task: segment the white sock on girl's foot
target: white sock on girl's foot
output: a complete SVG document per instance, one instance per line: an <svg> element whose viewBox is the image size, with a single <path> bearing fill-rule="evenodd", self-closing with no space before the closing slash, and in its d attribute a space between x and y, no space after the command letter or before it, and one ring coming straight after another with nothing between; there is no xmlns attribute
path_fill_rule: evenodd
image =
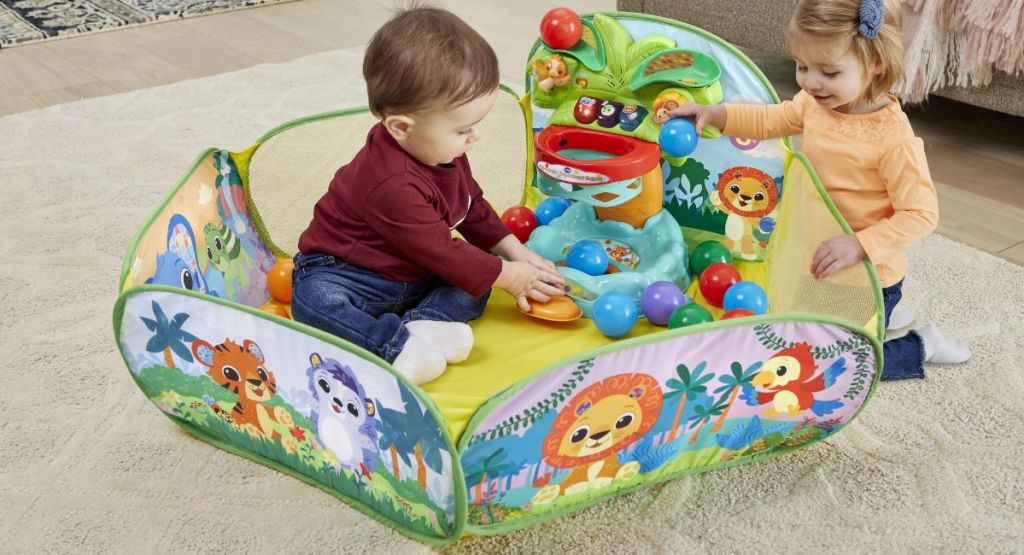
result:
<svg viewBox="0 0 1024 555"><path fill-rule="evenodd" d="M887 330L895 330L907 327L915 321L916 317L913 311L905 307L901 304L897 304L893 309L886 327Z"/></svg>
<svg viewBox="0 0 1024 555"><path fill-rule="evenodd" d="M411 335L424 341L440 352L448 363L456 363L464 361L469 355L472 349L474 341L473 332L469 325L459 322L451 322L424 320L415 320L405 324Z"/></svg>
<svg viewBox="0 0 1024 555"><path fill-rule="evenodd" d="M415 384L420 385L436 379L443 374L446 368L446 362L442 354L426 342L410 334L410 335L398 357L394 360L393 365L397 370Z"/></svg>
<svg viewBox="0 0 1024 555"><path fill-rule="evenodd" d="M972 354L969 348L963 342L945 337L934 324L929 324L916 331L922 339L925 353L925 361L930 362L948 364L963 363L970 359Z"/></svg>

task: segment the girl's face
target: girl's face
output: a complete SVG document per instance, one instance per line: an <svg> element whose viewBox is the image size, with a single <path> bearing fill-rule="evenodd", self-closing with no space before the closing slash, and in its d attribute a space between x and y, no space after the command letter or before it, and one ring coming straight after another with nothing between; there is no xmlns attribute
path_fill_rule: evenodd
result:
<svg viewBox="0 0 1024 555"><path fill-rule="evenodd" d="M793 43L799 45L799 51L793 53L796 64L796 80L800 87L824 107L840 112L856 112L867 103L862 97L867 87L869 74L849 46L834 39L802 33Z"/></svg>

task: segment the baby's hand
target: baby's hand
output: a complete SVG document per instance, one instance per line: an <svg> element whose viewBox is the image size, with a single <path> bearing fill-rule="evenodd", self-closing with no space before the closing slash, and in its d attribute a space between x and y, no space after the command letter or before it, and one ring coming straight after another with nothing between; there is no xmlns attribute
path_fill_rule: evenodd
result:
<svg viewBox="0 0 1024 555"><path fill-rule="evenodd" d="M557 272L555 265L550 261L540 256L540 255L524 246L518 257L514 258L513 260L525 262L538 269L556 275L560 278L559 286L564 284L564 279Z"/></svg>
<svg viewBox="0 0 1024 555"><path fill-rule="evenodd" d="M700 134L706 124L710 124L720 129L724 127L726 122L726 110L724 105L705 105L695 102L687 102L667 113L672 118L683 117L695 119L695 125L697 133Z"/></svg>
<svg viewBox="0 0 1024 555"><path fill-rule="evenodd" d="M852 235L842 235L833 237L823 242L816 251L812 259L811 272L817 279L823 279L861 260L866 254L857 237Z"/></svg>
<svg viewBox="0 0 1024 555"><path fill-rule="evenodd" d="M540 302L548 302L551 297L564 294L562 287L565 279L555 271L538 268L528 262L520 261L503 261L501 272L495 283L496 287L503 289L515 298L520 309L526 311L530 309L528 298Z"/></svg>

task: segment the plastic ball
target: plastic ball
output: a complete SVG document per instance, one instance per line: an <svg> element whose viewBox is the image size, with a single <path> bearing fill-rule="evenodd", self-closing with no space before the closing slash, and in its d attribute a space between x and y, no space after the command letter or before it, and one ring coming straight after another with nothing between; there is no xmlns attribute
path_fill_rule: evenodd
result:
<svg viewBox="0 0 1024 555"><path fill-rule="evenodd" d="M698 276L702 274L707 267L715 263L723 263L730 264L734 261L731 253L720 241L706 241L697 246L692 252L690 258L690 264L694 274Z"/></svg>
<svg viewBox="0 0 1024 555"><path fill-rule="evenodd" d="M759 221L759 229L764 233L771 233L774 229L776 225L776 222L774 218L766 216L767 217L762 217Z"/></svg>
<svg viewBox="0 0 1024 555"><path fill-rule="evenodd" d="M595 241L587 240L576 243L569 251L566 260L566 265L571 268L581 271L589 275L594 276L604 275L609 265L609 261L607 253L603 247Z"/></svg>
<svg viewBox="0 0 1024 555"><path fill-rule="evenodd" d="M660 132L658 141L661 148L665 153L672 157L683 157L688 156L696 149L698 142L698 136L694 124L685 118L675 118L664 123Z"/></svg>
<svg viewBox="0 0 1024 555"><path fill-rule="evenodd" d="M538 228L538 220L534 213L528 208L524 206L514 206L509 208L502 214L501 219L506 226L522 243L526 243L534 229Z"/></svg>
<svg viewBox="0 0 1024 555"><path fill-rule="evenodd" d="M694 303L690 303L679 307L670 315L668 322L669 329L674 329L713 321L713 316L706 308Z"/></svg>
<svg viewBox="0 0 1024 555"><path fill-rule="evenodd" d="M548 11L540 21L540 35L544 43L553 49L565 50L570 49L576 45L582 36L582 23L578 14L569 8L559 7Z"/></svg>
<svg viewBox="0 0 1024 555"><path fill-rule="evenodd" d="M290 259L280 259L272 265L267 274L267 287L272 297L279 302L287 304L290 303L292 295L292 274L294 267L294 262Z"/></svg>
<svg viewBox="0 0 1024 555"><path fill-rule="evenodd" d="M668 281L658 281L646 287L641 296L640 307L647 318L653 325L665 326L670 316L675 309L688 302L687 297L677 285Z"/></svg>
<svg viewBox="0 0 1024 555"><path fill-rule="evenodd" d="M768 304L767 296L763 288L756 283L748 281L741 281L729 287L724 296L723 308L727 311L739 309L745 309L755 314L765 314L767 310Z"/></svg>
<svg viewBox="0 0 1024 555"><path fill-rule="evenodd" d="M259 310L273 314L285 318L289 318L289 313L283 306L276 304L268 302L258 307Z"/></svg>
<svg viewBox="0 0 1024 555"><path fill-rule="evenodd" d="M556 218L562 215L571 204L568 200L556 197L552 197L545 200L537 205L535 212L539 225L546 225Z"/></svg>
<svg viewBox="0 0 1024 555"><path fill-rule="evenodd" d="M741 318L745 317L754 316L755 314L749 310L741 308L731 310L727 311L722 315L720 319L724 320L736 318Z"/></svg>
<svg viewBox="0 0 1024 555"><path fill-rule="evenodd" d="M605 335L612 338L617 338L628 334L635 326L638 316L636 304L631 295L618 291L610 291L599 296L594 303L592 314L593 321L599 330Z"/></svg>
<svg viewBox="0 0 1024 555"><path fill-rule="evenodd" d="M727 291L735 284L741 281L742 277L737 269L729 264L723 263L713 263L706 268L701 274L699 280L699 288L703 296L711 306L719 307L723 307L723 299Z"/></svg>

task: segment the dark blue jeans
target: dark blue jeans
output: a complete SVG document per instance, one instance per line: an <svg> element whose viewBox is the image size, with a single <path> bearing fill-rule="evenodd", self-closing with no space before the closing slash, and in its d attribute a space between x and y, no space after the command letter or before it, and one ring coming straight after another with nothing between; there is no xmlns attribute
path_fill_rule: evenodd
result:
<svg viewBox="0 0 1024 555"><path fill-rule="evenodd" d="M923 366L924 358L924 350L921 336L915 331L911 330L905 336L883 342L883 367L881 381L887 381L926 377ZM899 283L883 289L882 293L885 310L885 321L888 322L892 311L902 297L902 279Z"/></svg>
<svg viewBox="0 0 1024 555"><path fill-rule="evenodd" d="M292 313L295 320L331 333L360 346L391 363L398 356L410 335L404 324L416 320L467 322L481 316L490 293L475 297L433 275L419 281L405 282L387 280L370 270L353 265L329 255L299 253L294 257Z"/></svg>

